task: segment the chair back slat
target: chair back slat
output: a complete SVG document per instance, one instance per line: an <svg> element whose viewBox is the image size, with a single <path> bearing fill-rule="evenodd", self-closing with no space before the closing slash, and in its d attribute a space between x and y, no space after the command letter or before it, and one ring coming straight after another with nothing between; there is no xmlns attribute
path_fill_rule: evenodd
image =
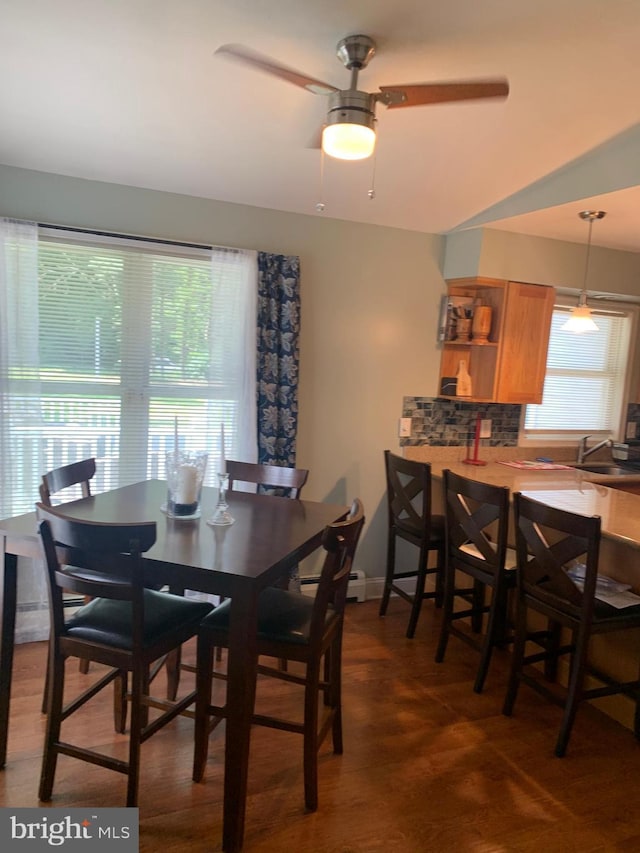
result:
<svg viewBox="0 0 640 853"><path fill-rule="evenodd" d="M447 558L457 565L469 570L473 574L473 569L495 576L504 569L507 544L509 509L509 489L472 480L458 475L447 469L443 473L446 524Z"/></svg>
<svg viewBox="0 0 640 853"><path fill-rule="evenodd" d="M88 596L133 601L144 589L141 555L154 544L156 537L156 522L115 524L83 521L66 516L57 508L46 507L39 502L36 507L46 564L53 610L62 609L62 589Z"/></svg>
<svg viewBox="0 0 640 853"><path fill-rule="evenodd" d="M226 469L229 474L230 489L234 488L234 482L243 482L285 491L286 495L292 498L300 498L302 489L306 482L309 474L308 469L294 468L267 464L243 462L234 460L226 460Z"/></svg>
<svg viewBox="0 0 640 853"><path fill-rule="evenodd" d="M41 502L46 506L51 506L51 496L74 485L80 485L83 498L91 496L90 481L96 473L96 463L95 458L88 458L51 470L43 475L39 490Z"/></svg>
<svg viewBox="0 0 640 853"><path fill-rule="evenodd" d="M390 527L398 523L420 530L428 529L431 512L431 469L429 463L419 462L402 457L385 450L385 464L387 487L387 501Z"/></svg>

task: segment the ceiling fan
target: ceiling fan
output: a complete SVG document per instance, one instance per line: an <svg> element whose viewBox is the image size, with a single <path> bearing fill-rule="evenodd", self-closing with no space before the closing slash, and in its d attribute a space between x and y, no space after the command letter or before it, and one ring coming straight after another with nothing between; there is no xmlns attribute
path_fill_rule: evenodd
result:
<svg viewBox="0 0 640 853"><path fill-rule="evenodd" d="M376 51L375 41L366 35L351 35L340 40L336 49L337 56L351 73L350 87L344 90L291 69L242 45L229 44L219 47L216 52L303 88L313 93L329 96L328 113L322 135L322 147L325 153L340 159L351 160L363 159L372 155L375 145L375 106L379 102L392 109L475 99L506 97L509 91L508 82L504 78L485 80L387 86L381 86L379 92L369 93L358 90L358 73L369 64Z"/></svg>

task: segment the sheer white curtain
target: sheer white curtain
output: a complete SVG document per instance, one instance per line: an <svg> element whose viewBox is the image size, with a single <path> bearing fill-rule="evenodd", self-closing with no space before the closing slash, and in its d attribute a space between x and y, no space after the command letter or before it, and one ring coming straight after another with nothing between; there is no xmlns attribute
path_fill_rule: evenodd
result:
<svg viewBox="0 0 640 853"><path fill-rule="evenodd" d="M258 282L257 252L230 250L215 248L212 271L210 354L211 380L230 390L232 408L225 416L225 457L250 462L257 461L257 303ZM220 468L220 441L214 447L213 459L209 459L217 472ZM233 274L224 274L226 264L231 265Z"/></svg>
<svg viewBox="0 0 640 853"><path fill-rule="evenodd" d="M32 333L38 326L38 234L36 223L0 218L0 513L2 518L11 515L14 501L17 495L33 504L37 498L40 473L37 466L37 433L40 420L39 346L37 334ZM16 641L21 642L43 639L48 635L47 593L43 563L21 558L19 562L18 585L18 610L16 626ZM26 467L17 447L19 442L34 441L36 465Z"/></svg>
<svg viewBox="0 0 640 853"><path fill-rule="evenodd" d="M207 484L216 485L220 461L222 423L224 427L226 458L257 460L256 326L257 308L257 253L235 249L196 247L39 227L35 224L1 219L0 230L0 518L32 510L37 497L39 480L44 471L92 455L99 466L91 488L94 493L148 477L165 478L164 453L173 444L173 421L179 416L181 441L186 447L209 451ZM20 565L17 642L46 638L49 629L43 567Z"/></svg>

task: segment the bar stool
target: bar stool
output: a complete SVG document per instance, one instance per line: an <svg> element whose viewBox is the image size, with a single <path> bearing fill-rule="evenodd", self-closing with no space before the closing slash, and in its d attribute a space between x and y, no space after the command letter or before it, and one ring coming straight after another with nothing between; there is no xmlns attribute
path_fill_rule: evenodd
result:
<svg viewBox="0 0 640 853"><path fill-rule="evenodd" d="M343 753L341 679L342 640L348 581L364 520L364 510L360 499L354 499L349 517L344 521L329 525L322 535L325 558L315 598L273 587L266 588L259 596L257 655L299 662L302 672L292 673L264 665L257 666L258 674L302 686L304 695L302 721L261 714L253 714L253 723L302 735L305 803L308 811L316 811L318 803L318 750L330 732L335 754ZM209 733L220 721L228 716L228 707L211 704L214 648L229 646L229 602L225 601L201 622L198 634L195 731L193 779L201 782L206 767Z"/></svg>
<svg viewBox="0 0 640 853"><path fill-rule="evenodd" d="M444 581L444 610L440 637L435 659L437 663L443 662L450 633L480 652L480 661L473 689L478 693L482 692L494 647L506 643L508 591L515 586L515 554L507 550L507 540L509 513L509 490L456 475L449 469L443 472L445 508L446 551ZM456 573L472 578L472 586L457 586ZM492 591L490 605L484 604L487 587ZM470 630L457 625L463 619L470 620ZM482 635L484 613L489 615L486 632ZM456 599L462 600L467 607L455 610Z"/></svg>
<svg viewBox="0 0 640 853"><path fill-rule="evenodd" d="M387 491L388 517L388 540L385 584L379 611L380 616L385 616L392 591L411 605L411 613L406 635L409 639L413 638L424 599L435 599L436 606L441 606L444 559L444 518L440 515L431 515L431 468L429 464L406 459L384 450ZM396 541L399 537L420 549L416 568L396 570ZM415 593L410 593L395 581L416 577ZM427 575L435 575L435 590L425 591ZM434 550L437 554L436 567L428 567L429 555Z"/></svg>
<svg viewBox="0 0 640 853"><path fill-rule="evenodd" d="M520 683L524 682L544 697L563 708L563 715L554 753L560 758L565 755L579 703L586 700L622 693L635 701L634 735L640 739L640 680L625 682L617 680L588 661L589 642L593 635L640 628L640 605L618 609L598 598L598 567L602 520L597 516L587 517L555 508L516 493L514 499L517 559L517 592L516 633L511 671L503 711L508 717L512 714ZM560 691L553 687L558 658L568 654L570 662L568 689ZM530 610L548 619L548 630L536 631L527 626ZM562 626L570 632L570 641L562 645L559 630ZM598 681L602 686L588 688L584 685L587 676ZM551 664L545 673L532 667L536 663ZM526 652L529 641L538 648L530 653Z"/></svg>
<svg viewBox="0 0 640 853"><path fill-rule="evenodd" d="M254 463L227 459L226 470L229 475L229 487L232 491L235 485L243 483L257 486L259 491L293 499L300 499L302 490L308 478L310 470L262 463ZM167 660L167 674L168 678L167 695L168 699L174 699L177 694L181 671L197 672L196 666L182 661L180 650L170 655ZM288 578L284 578L275 585L288 590L300 592L300 580L298 564L291 568ZM221 660L221 646L216 649L216 659ZM286 662L283 658L281 662L282 669L286 669ZM225 600L221 598L219 603Z"/></svg>
<svg viewBox="0 0 640 853"><path fill-rule="evenodd" d="M232 491L239 483L256 484L258 493L271 494L300 500L302 490L308 479L309 470L305 469L264 463L252 463L234 460L226 460L226 469L229 475L229 487ZM300 593L300 582L299 567L296 565L291 568L288 579L284 579L279 585Z"/></svg>
<svg viewBox="0 0 640 853"><path fill-rule="evenodd" d="M127 775L127 807L137 806L141 745L152 735L189 707L195 699L195 691L172 703L156 703L149 694L151 664L196 635L201 621L212 610L211 605L145 588L142 556L156 542L156 522L111 523L91 522L67 517L59 511L40 503L36 506L47 573L51 627L49 654L50 685L47 695L47 722L39 792L41 801L51 801L58 755L64 755ZM124 760L105 751L88 748L82 738L83 725L64 722L112 682L116 688L116 702L124 703L128 673L131 677L131 715L128 755ZM73 698L65 690L65 661L70 656L86 658L109 667L106 672L98 673L96 682ZM69 618L65 617L62 599L63 588L91 597L90 601ZM161 706L162 713L149 723L147 709L152 701ZM64 561L71 552L78 566L69 566Z"/></svg>

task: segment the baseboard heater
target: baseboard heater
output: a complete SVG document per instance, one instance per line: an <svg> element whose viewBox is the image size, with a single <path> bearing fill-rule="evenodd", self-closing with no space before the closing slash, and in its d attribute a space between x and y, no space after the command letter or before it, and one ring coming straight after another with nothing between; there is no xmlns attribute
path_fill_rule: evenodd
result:
<svg viewBox="0 0 640 853"><path fill-rule="evenodd" d="M347 592L347 599L359 602L365 601L366 582L363 570L355 570L350 573ZM309 576L305 577L301 577L301 589L304 594L313 597L316 593L319 577L317 576Z"/></svg>

